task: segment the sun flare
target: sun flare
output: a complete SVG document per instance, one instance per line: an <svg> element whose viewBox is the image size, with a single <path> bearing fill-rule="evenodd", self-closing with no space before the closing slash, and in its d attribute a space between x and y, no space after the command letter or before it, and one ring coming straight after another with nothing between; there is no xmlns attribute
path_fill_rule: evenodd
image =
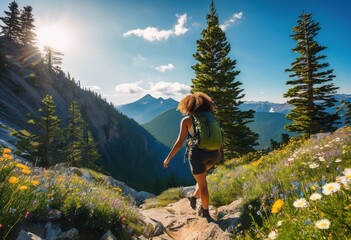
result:
<svg viewBox="0 0 351 240"><path fill-rule="evenodd" d="M46 26L40 27L37 31L38 46L40 50L43 50L45 46L48 46L56 50L61 51L65 51L63 50L67 47L68 41L68 35L64 28L60 26L50 25L51 26Z"/></svg>

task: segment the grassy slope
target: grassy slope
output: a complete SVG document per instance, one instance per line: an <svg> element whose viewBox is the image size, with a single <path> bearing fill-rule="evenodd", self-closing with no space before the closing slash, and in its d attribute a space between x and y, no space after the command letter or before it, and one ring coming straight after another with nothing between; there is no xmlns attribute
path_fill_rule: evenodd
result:
<svg viewBox="0 0 351 240"><path fill-rule="evenodd" d="M69 168L62 166L56 166L50 169L36 168L24 165L15 159L9 149L0 149L0 184L1 193L0 196L0 222L1 226L0 231L0 239L9 237L15 233L10 231L29 213L35 218L41 216L45 216L48 209L53 208L60 210L63 215L62 221L69 226L78 228L81 233L88 232L100 235L104 234L107 230L111 230L118 239L130 239L130 232L137 234L141 234L145 229L140 220L140 216L132 201L121 193L121 189L110 185L106 176L88 169Z"/></svg>
<svg viewBox="0 0 351 240"><path fill-rule="evenodd" d="M251 158L235 159L218 168L208 179L210 189L211 203L218 205L227 204L242 195L245 203L244 214L242 221L244 233L236 237L245 239L268 238L274 239L274 235L279 236L279 239L325 239L329 238L336 239L350 239L351 235L351 191L341 182L343 178L345 183L351 184L351 171L350 167L351 149L351 127L342 128L330 135L326 135L319 138L307 140L293 140L283 149L272 152L250 163L236 165L244 162ZM328 219L331 223L328 229L319 229L316 225L320 219ZM329 194L325 190L326 186L340 188L335 193ZM314 201L309 198L314 193L319 193L322 198ZM306 201L306 206L300 208L293 206L298 203L298 199L302 202ZM279 206L278 198L283 206ZM239 233L243 229L237 229ZM335 185L325 185L331 183Z"/></svg>

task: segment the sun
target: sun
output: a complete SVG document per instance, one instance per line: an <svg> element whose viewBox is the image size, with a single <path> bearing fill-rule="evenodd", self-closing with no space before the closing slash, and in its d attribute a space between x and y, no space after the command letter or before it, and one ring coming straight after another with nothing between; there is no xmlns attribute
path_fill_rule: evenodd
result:
<svg viewBox="0 0 351 240"><path fill-rule="evenodd" d="M50 25L46 26L39 27L37 31L36 31L38 43L37 43L40 50L43 51L44 47L48 46L49 47L61 52L64 51L68 44L68 34L66 30L62 27L58 25Z"/></svg>

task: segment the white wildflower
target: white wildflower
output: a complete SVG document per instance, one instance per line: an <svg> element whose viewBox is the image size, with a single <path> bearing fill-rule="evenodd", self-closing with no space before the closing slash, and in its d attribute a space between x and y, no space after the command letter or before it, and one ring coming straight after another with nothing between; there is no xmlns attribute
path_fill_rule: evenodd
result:
<svg viewBox="0 0 351 240"><path fill-rule="evenodd" d="M332 183L328 183L323 186L322 187L323 191L322 191L324 195L329 195L340 190L340 186L341 187L339 183L333 182Z"/></svg>
<svg viewBox="0 0 351 240"><path fill-rule="evenodd" d="M349 182L351 182L351 168L345 168L345 170L343 172L344 175L348 181Z"/></svg>
<svg viewBox="0 0 351 240"><path fill-rule="evenodd" d="M331 223L330 222L328 219L322 219L318 221L315 223L315 226L320 229L329 229Z"/></svg>
<svg viewBox="0 0 351 240"><path fill-rule="evenodd" d="M348 189L348 181L346 177L347 176L342 176L340 177L339 175L337 178L336 176L336 181L340 183L347 189Z"/></svg>
<svg viewBox="0 0 351 240"><path fill-rule="evenodd" d="M295 200L293 204L294 207L297 208L305 208L309 205L308 204L305 198L301 198L296 200Z"/></svg>
<svg viewBox="0 0 351 240"><path fill-rule="evenodd" d="M319 161L324 162L325 160L325 158L323 157L319 157Z"/></svg>
<svg viewBox="0 0 351 240"><path fill-rule="evenodd" d="M319 164L315 163L313 163L309 165L309 168L314 169L319 167Z"/></svg>
<svg viewBox="0 0 351 240"><path fill-rule="evenodd" d="M288 159L289 163L290 162L294 160L294 159L295 158L291 157L289 158Z"/></svg>
<svg viewBox="0 0 351 240"><path fill-rule="evenodd" d="M270 232L268 236L269 239L277 239L277 235L276 230L275 232L274 230Z"/></svg>
<svg viewBox="0 0 351 240"><path fill-rule="evenodd" d="M317 200L318 200L322 198L322 195L318 193L314 193L310 196L310 200L314 201Z"/></svg>
<svg viewBox="0 0 351 240"><path fill-rule="evenodd" d="M277 227L283 226L282 225L282 221L281 220L277 222Z"/></svg>
<svg viewBox="0 0 351 240"><path fill-rule="evenodd" d="M338 158L334 161L337 163L338 163L343 161L339 158Z"/></svg>

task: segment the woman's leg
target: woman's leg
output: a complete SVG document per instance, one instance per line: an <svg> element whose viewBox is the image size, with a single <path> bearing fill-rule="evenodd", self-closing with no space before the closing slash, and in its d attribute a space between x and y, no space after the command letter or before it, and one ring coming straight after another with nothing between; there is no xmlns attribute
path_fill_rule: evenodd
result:
<svg viewBox="0 0 351 240"><path fill-rule="evenodd" d="M206 172L199 174L197 174L193 175L197 183L198 189L198 190L200 193L201 201L203 210L204 209L208 209L209 205L209 197L207 183L206 176ZM195 194L194 195L195 197Z"/></svg>
<svg viewBox="0 0 351 240"><path fill-rule="evenodd" d="M196 183L195 190L194 189L193 197L198 198L200 197L200 192L199 188L198 183Z"/></svg>

